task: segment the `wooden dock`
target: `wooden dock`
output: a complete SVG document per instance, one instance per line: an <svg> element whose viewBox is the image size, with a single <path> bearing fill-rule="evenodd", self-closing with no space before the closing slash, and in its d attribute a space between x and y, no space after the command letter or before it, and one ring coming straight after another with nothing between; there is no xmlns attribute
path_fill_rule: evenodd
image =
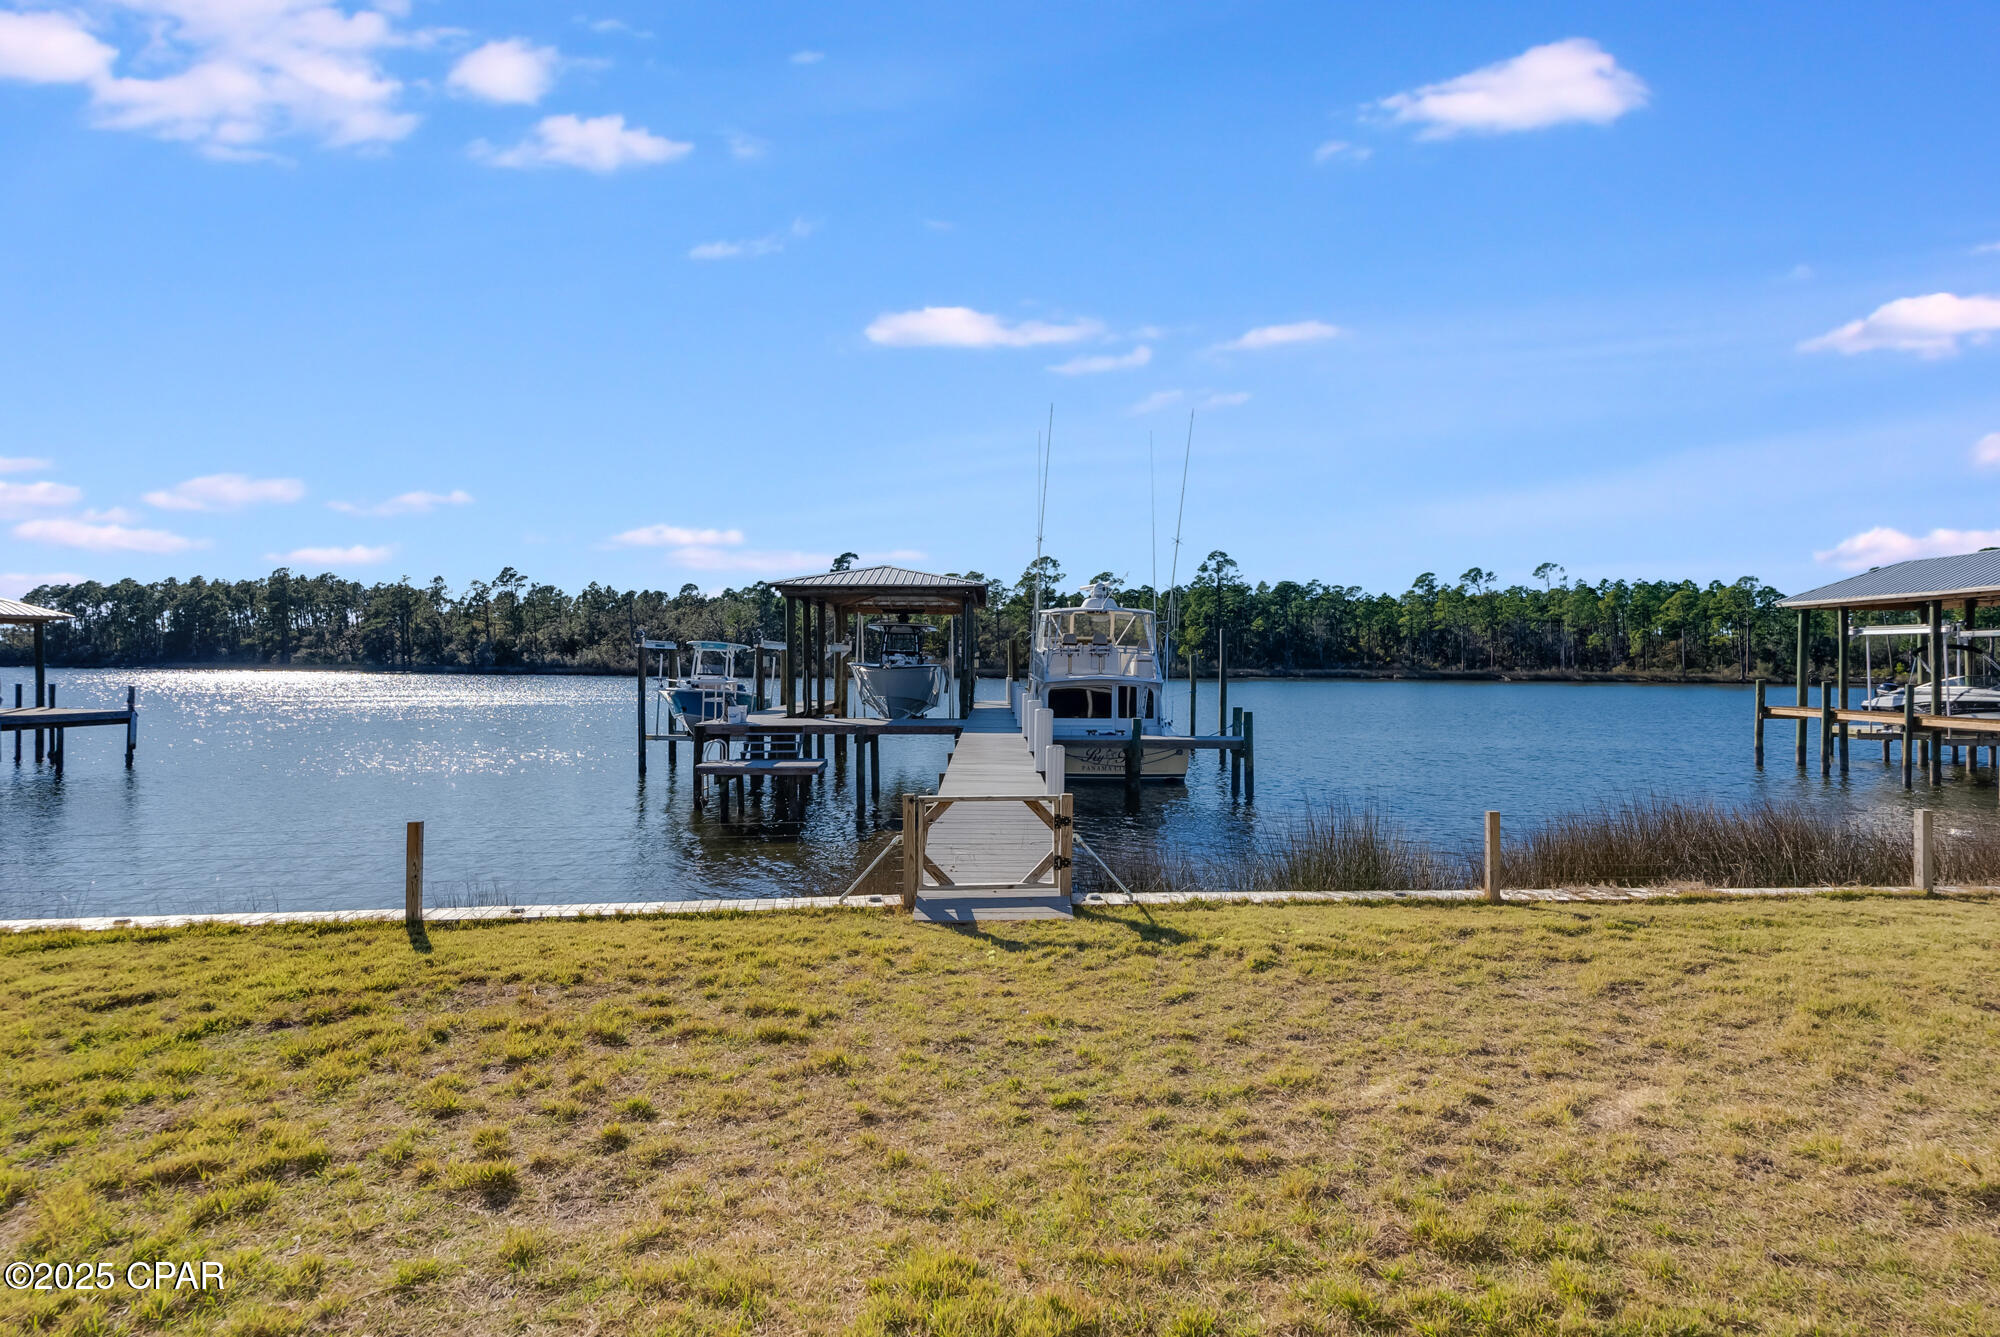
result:
<svg viewBox="0 0 2000 1337"><path fill-rule="evenodd" d="M966 719L936 796L906 796L904 812L904 902L919 921L959 924L981 921L1071 917L1070 865L1074 827L1070 795L1048 793L1049 784L1036 767L1014 710L1006 702L978 702Z"/></svg>
<svg viewBox="0 0 2000 1337"><path fill-rule="evenodd" d="M127 703L124 707L92 708L18 706L12 709L0 709L0 735L14 733L14 761L22 761L23 738L31 734L34 739L34 758L39 764L45 756L59 770L65 763L67 728L124 726L126 732L125 765L132 766L137 742L136 690L128 689ZM54 696L53 687L47 689L49 697Z"/></svg>

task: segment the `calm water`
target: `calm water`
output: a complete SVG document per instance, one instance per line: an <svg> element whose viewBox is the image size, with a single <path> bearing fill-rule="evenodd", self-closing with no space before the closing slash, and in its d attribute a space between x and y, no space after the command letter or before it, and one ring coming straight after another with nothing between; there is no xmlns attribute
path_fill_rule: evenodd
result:
<svg viewBox="0 0 2000 1337"><path fill-rule="evenodd" d="M441 677L294 672L116 670L56 672L63 705L122 703L126 683L138 685L142 713L137 767L122 768L122 729L74 729L65 776L0 759L0 916L362 907L400 904L404 821L427 822L427 865L434 901L593 901L826 892L852 877L859 845L847 777L830 775L801 832L767 818L693 816L686 747L675 775L657 743L644 787L635 779L633 684L623 679ZM1080 791L1079 829L1104 852L1143 842L1193 852L1228 853L1313 806L1372 805L1426 837L1474 840L1483 809L1501 809L1510 825L1627 796L1657 794L1737 801L1804 796L1858 810L1903 808L1910 801L1874 746L1856 745L1850 779L1829 783L1791 768L1789 726L1773 726L1767 771L1751 767L1749 688L1463 683L1286 682L1232 684L1230 703L1257 712L1259 792L1255 806L1232 804L1219 755L1197 755L1186 787L1149 788L1137 812L1126 811L1119 786ZM930 789L948 754L943 738L885 739L882 812L899 812L896 793ZM1948 783L1942 796L1918 788L1915 800L1941 807L1992 808L1995 790ZM1214 727L1213 684L1202 684L1203 724ZM18 670L0 670L7 700ZM1185 684L1172 691L1185 715Z"/></svg>

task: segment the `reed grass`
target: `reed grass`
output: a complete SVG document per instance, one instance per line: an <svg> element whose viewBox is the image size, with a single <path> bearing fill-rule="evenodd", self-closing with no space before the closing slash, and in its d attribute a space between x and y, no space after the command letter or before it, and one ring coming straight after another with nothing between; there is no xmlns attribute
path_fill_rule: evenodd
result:
<svg viewBox="0 0 2000 1337"><path fill-rule="evenodd" d="M1901 887L1912 882L1912 848L1908 826L1887 818L1838 814L1804 803L1767 803L1736 806L1655 797L1584 809L1504 833L1501 884L1512 889L1619 887ZM1120 879L1134 891L1387 891L1467 888L1482 884L1482 851L1476 843L1453 845L1427 841L1372 809L1335 808L1310 812L1235 858L1160 851L1120 852L1111 862ZM1939 878L1945 884L2000 885L2000 820L1953 818L1938 822Z"/></svg>

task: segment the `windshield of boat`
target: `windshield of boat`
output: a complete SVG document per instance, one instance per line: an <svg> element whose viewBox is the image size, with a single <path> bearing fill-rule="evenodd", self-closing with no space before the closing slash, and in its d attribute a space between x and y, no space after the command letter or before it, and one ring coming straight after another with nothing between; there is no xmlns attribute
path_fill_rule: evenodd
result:
<svg viewBox="0 0 2000 1337"><path fill-rule="evenodd" d="M710 676L723 677L732 676L732 655L730 651L717 649L703 649L696 652L693 676L700 677Z"/></svg>
<svg viewBox="0 0 2000 1337"><path fill-rule="evenodd" d="M1148 611L1120 609L1060 609L1044 612L1042 640L1045 646L1114 646L1145 651L1153 648L1153 615Z"/></svg>
<svg viewBox="0 0 2000 1337"><path fill-rule="evenodd" d="M919 628L911 627L885 628L883 635L882 653L886 655L905 655L914 656L921 653L921 640Z"/></svg>

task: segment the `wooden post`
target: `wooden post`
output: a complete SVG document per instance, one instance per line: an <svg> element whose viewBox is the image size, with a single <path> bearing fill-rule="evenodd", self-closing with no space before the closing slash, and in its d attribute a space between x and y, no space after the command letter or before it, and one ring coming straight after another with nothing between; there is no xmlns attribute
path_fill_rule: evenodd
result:
<svg viewBox="0 0 2000 1337"><path fill-rule="evenodd" d="M45 624L38 622L33 625L34 677L34 704L38 710L45 705L46 679ZM45 734L41 728L36 728L34 736L34 759L38 765L43 761L45 747Z"/></svg>
<svg viewBox="0 0 2000 1337"><path fill-rule="evenodd" d="M1232 799L1240 797L1242 770L1240 747L1231 747L1226 754L1230 775ZM1238 707L1232 711L1226 732L1232 737L1241 738L1243 709Z"/></svg>
<svg viewBox="0 0 2000 1337"><path fill-rule="evenodd" d="M1903 787L1908 790L1913 788L1913 768L1916 748L1915 699L1915 684L1906 681L1903 693L1904 714L1901 743Z"/></svg>
<svg viewBox="0 0 2000 1337"><path fill-rule="evenodd" d="M1831 682L1823 678L1821 683L1820 756L1822 777L1831 776L1835 724Z"/></svg>
<svg viewBox="0 0 2000 1337"><path fill-rule="evenodd" d="M127 769L132 768L136 744L136 687L128 684L127 711L127 728L125 762Z"/></svg>
<svg viewBox="0 0 2000 1337"><path fill-rule="evenodd" d="M18 766L22 759L22 731L16 730L14 734L14 761ZM14 702L14 709L19 710L23 708L23 686L18 681L15 685Z"/></svg>
<svg viewBox="0 0 2000 1337"><path fill-rule="evenodd" d="M1124 748L1124 780L1127 800L1136 800L1140 793L1143 752L1142 737L1142 720L1135 717L1130 722L1129 736Z"/></svg>
<svg viewBox="0 0 2000 1337"><path fill-rule="evenodd" d="M1754 763L1759 769L1763 768L1765 751L1766 689L1765 681L1760 678L1754 683L1754 710L1753 747Z"/></svg>
<svg viewBox="0 0 2000 1337"><path fill-rule="evenodd" d="M865 824L867 788L865 781L865 773L867 769L867 748L865 739L858 733L855 739L855 767L853 775L855 814L857 825Z"/></svg>
<svg viewBox="0 0 2000 1337"><path fill-rule="evenodd" d="M1243 716L1240 752L1242 763L1244 796L1245 802L1254 802L1255 792L1254 747L1254 712L1246 711Z"/></svg>
<svg viewBox="0 0 2000 1337"><path fill-rule="evenodd" d="M1227 674L1226 643L1221 622L1220 603L1218 601L1217 658L1218 705L1218 733L1228 734L1229 707L1227 701Z"/></svg>
<svg viewBox="0 0 2000 1337"><path fill-rule="evenodd" d="M1045 767L1043 779L1046 794L1060 794L1066 791L1066 753L1064 745L1051 743L1047 747L1043 762Z"/></svg>
<svg viewBox="0 0 2000 1337"><path fill-rule="evenodd" d="M1487 810L1484 815L1484 876L1483 887L1484 899L1491 903L1500 903L1502 899L1500 888L1501 848L1501 815L1499 811Z"/></svg>
<svg viewBox="0 0 2000 1337"><path fill-rule="evenodd" d="M1925 808L1913 813L1913 887L1926 892L1934 891L1937 863L1933 829L1933 813Z"/></svg>
<svg viewBox="0 0 2000 1337"><path fill-rule="evenodd" d="M905 794L903 798L903 870L902 905L906 911L913 910L916 900L922 863L923 841L917 796Z"/></svg>
<svg viewBox="0 0 2000 1337"><path fill-rule="evenodd" d="M1796 705L1803 707L1808 704L1808 647L1810 610L1800 609L1798 615L1795 675ZM1795 760L1797 768L1803 770L1807 762L1808 723L1802 718L1796 721Z"/></svg>
<svg viewBox="0 0 2000 1337"><path fill-rule="evenodd" d="M784 696L784 714L788 720L798 714L798 699L792 690L792 681L799 657L791 650L798 643L798 604L787 595L784 604L784 658L778 662L778 679L785 685L780 690Z"/></svg>
<svg viewBox="0 0 2000 1337"><path fill-rule="evenodd" d="M1074 824L1074 795L1066 792L1056 796L1057 823L1055 832L1057 893L1067 899L1072 895L1072 879Z"/></svg>
<svg viewBox="0 0 2000 1337"><path fill-rule="evenodd" d="M409 821L406 826L406 899L405 908L406 924L413 927L421 927L423 922L424 821Z"/></svg>
<svg viewBox="0 0 2000 1337"><path fill-rule="evenodd" d="M761 625L754 634L756 641L753 651L753 707L759 714L767 709L765 700L766 686L765 659L766 653L762 639Z"/></svg>
<svg viewBox="0 0 2000 1337"><path fill-rule="evenodd" d="M1944 648L1943 643L1942 600L1932 600L1929 607L1931 658L1931 714L1943 715ZM1928 778L1933 785L1941 785L1943 777L1942 737L1930 743Z"/></svg>
<svg viewBox="0 0 2000 1337"><path fill-rule="evenodd" d="M1194 651L1190 649L1186 655L1189 694L1188 715L1188 734L1193 737L1198 731L1197 717L1198 695L1198 682L1196 674L1196 661Z"/></svg>
<svg viewBox="0 0 2000 1337"><path fill-rule="evenodd" d="M647 765L647 707L648 653L645 643L645 631L641 628L636 652L637 716L637 766L639 778L644 779Z"/></svg>
<svg viewBox="0 0 2000 1337"><path fill-rule="evenodd" d="M1010 634L1006 642L1006 675L1010 688L1017 675L1017 644ZM1011 689L1009 695L1011 701Z"/></svg>
<svg viewBox="0 0 2000 1337"><path fill-rule="evenodd" d="M1843 712L1849 708L1849 668L1851 629L1851 610L1842 607L1838 614L1837 636L1838 640L1836 682L1838 693L1838 709ZM1837 723L1838 737L1838 759L1840 772L1844 776L1848 773L1850 725L1844 720Z"/></svg>
<svg viewBox="0 0 2000 1337"><path fill-rule="evenodd" d="M879 813L881 759L880 754L880 734L876 733L870 740L870 766L869 770L870 792L870 800L876 807Z"/></svg>

